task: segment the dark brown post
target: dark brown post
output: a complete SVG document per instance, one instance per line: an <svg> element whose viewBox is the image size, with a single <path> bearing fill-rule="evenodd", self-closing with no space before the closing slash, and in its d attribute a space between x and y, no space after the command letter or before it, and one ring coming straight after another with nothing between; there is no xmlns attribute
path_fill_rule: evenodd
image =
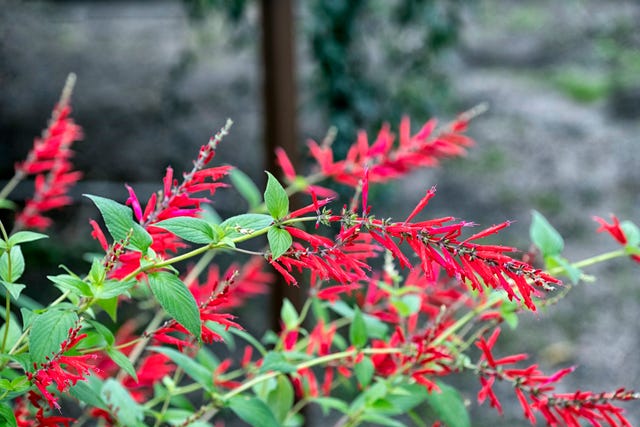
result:
<svg viewBox="0 0 640 427"><path fill-rule="evenodd" d="M294 163L298 157L297 142L296 109L296 87L294 54L295 48L294 37L293 0L261 0L262 24L262 38L264 101L264 132L266 152L266 168L273 173L276 169L274 152L275 148L279 146L285 149ZM301 296L298 288L287 286L283 279L274 285L272 292L271 315L272 327L279 328L279 314L283 298L288 298L299 309L301 305Z"/></svg>

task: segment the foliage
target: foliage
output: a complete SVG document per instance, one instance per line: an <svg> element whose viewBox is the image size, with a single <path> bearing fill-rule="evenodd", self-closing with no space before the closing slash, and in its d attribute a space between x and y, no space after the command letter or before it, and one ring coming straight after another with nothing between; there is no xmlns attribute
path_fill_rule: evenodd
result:
<svg viewBox="0 0 640 427"><path fill-rule="evenodd" d="M494 387L496 381L511 385L527 420L536 425L536 416L551 425L630 425L618 403L640 399L640 394L620 388L610 392L558 392L558 382L575 369L571 366L547 375L535 364L524 364L527 354L501 355L497 344L503 322L515 329L519 314L555 303L572 287L555 277L562 275L579 284L583 267L621 256L640 262L640 230L633 222L596 218L600 231L609 233L623 248L574 263L563 257L564 239L542 215L534 211L530 234L541 255L544 269L512 256L516 248L483 240L510 225L509 220L474 232L466 231L475 224L450 217L423 219L423 211L437 191L430 187L403 220L376 218L368 199L369 187L403 177L417 168L432 167L441 159L463 155L472 142L464 133L470 120L479 110L469 111L443 127L431 119L413 134L408 118L401 121L396 137L385 124L372 143L363 131L341 160L335 158L329 141L308 143L315 166L310 175L299 174L283 149L276 152L285 182L269 175L263 192L243 174L234 171L231 180L252 210L217 222L203 212L233 168L211 165L219 144L231 129L231 120L200 149L191 168L178 178L169 166L160 189L143 204L129 186L126 204L89 194L102 223L91 220L92 235L105 253L95 256L81 273L62 267L62 274L47 277L61 295L44 307L33 307L21 294L29 284L20 283L27 266L21 248L47 236L27 228L45 229L50 223L44 212L70 202L65 193L80 175L71 171L70 146L82 134L70 118L70 83L53 113L52 120L24 163L16 165L16 177L0 194L4 200L20 178L36 174L36 196L18 213L11 233L0 223L0 282L5 292L4 324L0 330L0 418L8 426L79 426L92 422L102 426L210 426L221 422L225 413L254 426L301 426L304 406L317 404L325 414L338 414L338 426L375 425L402 426L408 418L418 425L470 426L471 422L461 393L447 381L451 375L466 372L479 378L478 401L503 411ZM233 311L267 289L273 278L269 266L293 286L303 286L308 295L300 311L286 300L281 309L281 329L259 339L245 331ZM325 182L339 182L354 190L351 199L339 203ZM238 262L222 274L212 258L220 252L231 253ZM308 205L292 211L288 200L295 192L307 195ZM139 312L131 318L122 318L122 304L135 304ZM267 236L264 250L248 250L247 242ZM238 345L242 357L224 352ZM71 416L78 405L82 416Z"/></svg>

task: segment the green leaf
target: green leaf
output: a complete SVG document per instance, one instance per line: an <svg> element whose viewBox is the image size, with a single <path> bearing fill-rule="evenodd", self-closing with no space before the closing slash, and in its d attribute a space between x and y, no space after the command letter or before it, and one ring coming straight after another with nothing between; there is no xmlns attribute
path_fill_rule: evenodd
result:
<svg viewBox="0 0 640 427"><path fill-rule="evenodd" d="M13 409L7 404L3 402L0 402L0 420L4 420L3 426L10 427L17 427L17 421L14 414Z"/></svg>
<svg viewBox="0 0 640 427"><path fill-rule="evenodd" d="M136 284L135 280L124 282L116 280L107 280L102 286L94 289L94 293L96 298L103 299L107 299L119 296L126 293L128 290Z"/></svg>
<svg viewBox="0 0 640 427"><path fill-rule="evenodd" d="M229 176L233 185L247 202L251 211L256 208L262 203L262 196L258 188L248 175L238 169L234 169L230 172Z"/></svg>
<svg viewBox="0 0 640 427"><path fill-rule="evenodd" d="M349 337L351 344L358 348L363 348L366 344L368 338L367 333L367 328L361 312L357 307L354 311L354 316L350 325L349 332Z"/></svg>
<svg viewBox="0 0 640 427"><path fill-rule="evenodd" d="M547 264L547 268L552 268L558 266L562 267L564 269L564 273L569 277L573 284L578 284L582 275L582 270L574 266L566 259L558 255L551 256L545 257L545 263Z"/></svg>
<svg viewBox="0 0 640 427"><path fill-rule="evenodd" d="M47 276L48 279L57 285L57 287L63 291L69 291L78 295L85 296L92 296L93 294L89 285L78 277L66 274L63 274L55 276Z"/></svg>
<svg viewBox="0 0 640 427"><path fill-rule="evenodd" d="M14 300L18 300L22 291L26 288L26 286L22 284L15 283L11 283L1 280L0 279L0 284L2 284L11 295L12 296Z"/></svg>
<svg viewBox="0 0 640 427"><path fill-rule="evenodd" d="M383 415L379 413L369 411L364 414L359 418L363 421L367 421L380 425L391 427L406 427L406 424L405 424L387 416Z"/></svg>
<svg viewBox="0 0 640 427"><path fill-rule="evenodd" d="M113 239L117 241L125 239L131 230L133 230L130 241L130 247L141 252L145 253L151 244L152 239L148 232L141 226L137 223L133 221L132 210L126 206L109 199L98 196L90 195L84 195L93 201L101 213L107 228Z"/></svg>
<svg viewBox="0 0 640 427"><path fill-rule="evenodd" d="M391 302L394 307L402 317L407 317L418 312L420 308L422 300L418 295L413 294L409 294L398 298L392 298Z"/></svg>
<svg viewBox="0 0 640 427"><path fill-rule="evenodd" d="M233 239L251 234L264 229L272 225L273 223L273 219L270 215L249 213L247 214L243 214L231 217L221 223L220 225L224 231L226 237Z"/></svg>
<svg viewBox="0 0 640 427"><path fill-rule="evenodd" d="M355 365L354 370L358 381L361 386L365 388L369 385L373 377L374 372L375 368L372 361L370 357L365 356L360 362Z"/></svg>
<svg viewBox="0 0 640 427"><path fill-rule="evenodd" d="M461 395L455 388L439 381L437 381L440 392L434 390L428 395L426 400L437 416L443 423L449 427L471 427L470 418Z"/></svg>
<svg viewBox="0 0 640 427"><path fill-rule="evenodd" d="M85 377L85 381L79 381L68 389L69 393L76 398L90 406L104 409L108 409L101 395L101 391L103 387L103 381L94 374Z"/></svg>
<svg viewBox="0 0 640 427"><path fill-rule="evenodd" d="M39 364L45 362L46 357L58 352L61 348L61 343L68 338L69 329L73 328L79 319L75 312L55 309L50 309L36 316L33 322L29 337L29 345L32 361Z"/></svg>
<svg viewBox="0 0 640 427"><path fill-rule="evenodd" d="M267 237L273 260L275 260L283 254L291 247L292 243L292 237L288 231L277 227L273 227L268 230Z"/></svg>
<svg viewBox="0 0 640 427"><path fill-rule="evenodd" d="M13 202L7 199L0 199L0 209L3 209L16 210L17 205Z"/></svg>
<svg viewBox="0 0 640 427"><path fill-rule="evenodd" d="M367 314L363 314L363 318L370 338L378 338L382 339L386 337L388 329L388 326L383 322L377 318ZM348 304L340 300L328 305L331 309L343 317L350 319L354 317L354 311Z"/></svg>
<svg viewBox="0 0 640 427"><path fill-rule="evenodd" d="M289 201L288 196L285 190L275 177L271 173L267 172L268 180L264 196L265 203L268 211L271 216L276 219L282 219L288 214L289 206Z"/></svg>
<svg viewBox="0 0 640 427"><path fill-rule="evenodd" d="M208 244L217 241L217 236L214 236L213 230L207 221L199 218L189 217L175 217L153 224L153 226L165 229L187 241L198 244Z"/></svg>
<svg viewBox="0 0 640 427"><path fill-rule="evenodd" d="M98 300L97 303L107 313L111 319L115 322L117 321L117 317L118 297L113 297L111 298Z"/></svg>
<svg viewBox="0 0 640 427"><path fill-rule="evenodd" d="M395 388L386 397L387 401L391 404L391 410L386 410L385 413L393 415L405 414L406 413L426 400L428 393L423 385L415 384L405 384Z"/></svg>
<svg viewBox="0 0 640 427"><path fill-rule="evenodd" d="M149 284L152 292L166 312L191 333L199 340L201 339L201 326L199 310L196 302L193 296L186 286L178 277L171 273L165 272L158 272L149 275Z"/></svg>
<svg viewBox="0 0 640 427"><path fill-rule="evenodd" d="M171 348L163 347L151 347L148 349L162 354L168 357L180 367L188 375L199 384L203 386L205 390L212 392L214 391L213 376L213 372L202 365L193 358Z"/></svg>
<svg viewBox="0 0 640 427"><path fill-rule="evenodd" d="M111 330L101 323L93 320L89 320L88 322L96 331L99 335L103 337L108 346L112 346L115 342L115 338Z"/></svg>
<svg viewBox="0 0 640 427"><path fill-rule="evenodd" d="M256 398L252 398L241 396L235 396L229 400L228 405L231 410L241 419L254 427L275 427L280 425L269 407L265 402Z"/></svg>
<svg viewBox="0 0 640 427"><path fill-rule="evenodd" d="M110 409L110 414L118 420L120 424L130 427L142 425L144 417L143 407L138 404L124 387L115 379L110 378L105 381L101 391L101 398Z"/></svg>
<svg viewBox="0 0 640 427"><path fill-rule="evenodd" d="M122 353L118 350L112 347L107 347L106 351L109 357L121 368L130 376L137 382L138 382L137 374L133 365L129 358Z"/></svg>
<svg viewBox="0 0 640 427"><path fill-rule="evenodd" d="M44 234L30 231L19 231L9 237L8 244L10 246L19 245L17 244L24 243L34 241L46 238L48 238L48 236Z"/></svg>
<svg viewBox="0 0 640 427"><path fill-rule="evenodd" d="M289 299L285 298L282 303L280 312L280 316L287 330L292 330L296 328L298 324L299 318L297 311Z"/></svg>
<svg viewBox="0 0 640 427"><path fill-rule="evenodd" d="M547 220L542 214L534 210L532 213L532 222L530 228L530 237L532 241L540 250L543 256L544 257L556 255L560 254L564 247L564 241L562 237L558 232Z"/></svg>
<svg viewBox="0 0 640 427"><path fill-rule="evenodd" d="M283 424L289 411L294 403L294 391L290 380L285 375L280 375L276 377L276 386L271 390L267 396L266 401L267 404L272 411L279 424L279 425Z"/></svg>
<svg viewBox="0 0 640 427"><path fill-rule="evenodd" d="M282 354L277 352L272 351L266 354L264 358L261 366L259 372L264 373L271 371L275 371L285 373L291 373L297 371L296 366L288 362Z"/></svg>
<svg viewBox="0 0 640 427"><path fill-rule="evenodd" d="M626 220L621 222L620 226L625 235L627 239L627 246L636 247L640 245L640 230L637 225L630 221Z"/></svg>
<svg viewBox="0 0 640 427"><path fill-rule="evenodd" d="M501 317L507 324L511 329L517 329L519 319L517 313L519 308L519 304L515 302L507 300L506 295L501 304L499 309Z"/></svg>
<svg viewBox="0 0 640 427"><path fill-rule="evenodd" d="M20 246L11 246L9 252L4 252L0 258L0 278L7 282L12 283L18 280L24 272L25 267L25 263Z"/></svg>
<svg viewBox="0 0 640 427"><path fill-rule="evenodd" d="M336 398L328 397L318 397L313 399L313 402L321 406L324 415L327 416L329 409L334 409L342 413L346 414L349 410L348 404L344 401Z"/></svg>
<svg viewBox="0 0 640 427"><path fill-rule="evenodd" d="M89 271L88 278L93 288L101 288L106 277L106 268L100 259L97 258L92 261L92 265Z"/></svg>

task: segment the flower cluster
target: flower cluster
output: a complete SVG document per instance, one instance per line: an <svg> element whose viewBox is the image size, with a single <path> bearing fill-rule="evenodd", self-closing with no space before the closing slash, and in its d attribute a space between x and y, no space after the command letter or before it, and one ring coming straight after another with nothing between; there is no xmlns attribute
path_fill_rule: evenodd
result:
<svg viewBox="0 0 640 427"><path fill-rule="evenodd" d="M73 143L82 138L82 130L70 117L71 109L69 101L75 78L72 74L68 80L60 100L54 109L49 125L43 132L41 137L35 139L33 147L23 162L16 164L16 174L12 181L16 183L30 175L35 175L35 190L32 198L27 201L23 210L17 215L15 227L19 229L32 228L43 230L51 225L51 219L43 215L45 212L72 204L72 200L67 194L69 189L81 178L82 174L78 171L73 171L71 160L73 153L71 149Z"/></svg>
<svg viewBox="0 0 640 427"><path fill-rule="evenodd" d="M50 385L55 384L58 392L64 392L71 386L84 379L91 371L92 366L89 362L96 357L92 355L65 355L80 343L87 335L85 334L79 334L80 326L69 329L68 338L61 343L61 347L59 351L50 357L48 355L45 362L33 364L34 372L27 372L27 378L34 384L41 394L46 400L51 408L61 409L58 400L48 389Z"/></svg>
<svg viewBox="0 0 640 427"><path fill-rule="evenodd" d="M591 425L598 426L605 422L611 426L631 427L631 423L625 417L621 409L612 402L638 399L640 395L622 388L613 392L595 393L588 391L578 391L571 393L555 393L556 384L564 377L574 371L573 367L565 368L546 376L535 363L524 368L510 366L527 359L526 353L497 358L491 352L500 332L500 328L496 328L489 338L482 337L477 343L482 352L481 360L476 368L480 375L481 389L478 394L478 400L480 404L488 398L491 406L502 412L502 407L492 388L496 380L511 383L524 412L525 417L532 425L536 425L535 412L540 413L548 425L553 426L563 425L577 427L581 425L580 420L587 420Z"/></svg>
<svg viewBox="0 0 640 427"><path fill-rule="evenodd" d="M630 222L595 220L625 248L573 264L561 257L562 237L540 217L531 236L550 265L538 268L519 258L515 247L484 242L511 224L507 221L469 232L475 224L449 216L419 220L437 190L430 187L403 221L376 218L369 186L397 179L420 167L432 167L445 158L463 155L472 142L464 133L475 109L440 129L432 119L413 135L408 118L402 120L397 139L386 124L371 145L362 131L344 160L335 160L328 141L308 144L317 169L308 176L299 175L283 149L276 152L287 187L269 173L261 204L258 186L246 179L231 180L253 209L220 221L205 215L202 206L211 202L231 166L211 166L218 144L229 131L230 121L200 149L191 169L178 179L168 167L160 190L142 204L133 188L126 186L126 203L89 195L102 216L102 224L91 219L91 234L105 253L92 258L87 272L78 274L66 268L63 274L48 277L62 294L42 310L21 295L25 285L17 283L26 266L20 246L46 236L25 230L9 234L0 222L0 282L6 290L5 324L0 331L0 422L21 427L78 425L91 421L100 427L164 425L212 427L234 416L251 425L303 425L303 407L314 404L340 415L337 425L400 425L395 417L407 415L429 426L471 424L462 395L445 381L453 373L469 373L479 377L478 403L487 401L501 413L501 402L493 386L499 381L511 384L528 421L535 425L537 413L549 425L631 426L619 403L640 399L638 393L621 388L611 392L557 392L557 383L575 369L571 366L546 376L536 364L520 367L527 354L498 357L494 351L503 322L515 328L518 315L548 302L547 291L558 288L568 290L555 275L573 272L601 260L630 256L638 262L640 231ZM36 196L16 219L16 228L41 228L50 224L41 212L67 203L66 190L80 176L71 170L69 146L81 133L69 118L68 94L63 96L48 130L18 169L18 175L37 174ZM268 292L276 273L308 294L300 308L287 300L282 301L281 328L256 339L241 314L247 300ZM337 194L323 186L326 179L351 186L355 193L349 202L338 205ZM312 199L305 207L290 211L289 197L296 192L304 192ZM232 254L231 266L211 263L218 253ZM82 415L75 420L65 406L79 400ZM433 419L422 420L417 410L428 406ZM4 200L14 183L0 193Z"/></svg>

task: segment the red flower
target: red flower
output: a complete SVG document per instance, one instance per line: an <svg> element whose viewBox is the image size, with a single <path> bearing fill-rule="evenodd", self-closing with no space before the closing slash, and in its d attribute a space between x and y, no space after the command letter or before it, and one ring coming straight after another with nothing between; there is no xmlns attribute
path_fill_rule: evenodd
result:
<svg viewBox="0 0 640 427"><path fill-rule="evenodd" d="M606 231L616 240L623 245L627 245L627 238L623 230L620 225L618 218L612 214L611 216L612 220L612 224L607 223L606 220L596 216L592 218L601 225L596 231L598 232L602 232Z"/></svg>
<svg viewBox="0 0 640 427"><path fill-rule="evenodd" d="M550 426L565 425L579 427L581 418L596 426L602 425L599 421L605 421L612 427L632 425L624 416L621 408L615 406L613 402L619 401L640 400L640 394L620 389L612 393L598 393L578 391L574 393L555 393L555 384L575 369L571 367L562 369L551 375L544 375L535 364L524 368L507 367L525 359L526 355L521 354L499 358L493 357L492 350L500 332L498 327L487 340L482 336L476 344L482 351L481 361L477 366L482 387L478 394L478 402L482 403L488 396L492 405L501 413L501 405L492 389L496 380L506 381L512 383L525 417L532 425L536 424L535 412L539 412Z"/></svg>
<svg viewBox="0 0 640 427"><path fill-rule="evenodd" d="M80 355L68 356L63 354L74 347L83 339L87 336L86 334L78 335L80 327L69 329L69 336L61 345L60 351L54 355L45 362L38 365L34 363L35 372L28 372L27 376L32 383L36 386L42 395L47 401L50 407L60 409L57 398L47 389L50 385L55 384L57 388L58 392L63 392L76 383L85 379L93 366L88 364L89 360L95 359L94 355Z"/></svg>
<svg viewBox="0 0 640 427"><path fill-rule="evenodd" d="M455 122L445 130L435 133L436 120L428 121L417 134L411 136L409 119L405 117L400 124L399 141L395 145L395 137L390 131L389 125L384 125L373 143L369 144L366 133L360 131L356 141L349 150L345 160L335 161L331 147L325 143L319 146L314 140L308 143L311 154L317 162L324 176L332 178L338 182L357 187L366 167L369 168L369 182L382 182L400 177L417 168L436 166L441 158L465 155L465 147L473 144L471 139L460 133L466 129L466 119L462 118Z"/></svg>
<svg viewBox="0 0 640 427"><path fill-rule="evenodd" d="M601 232L607 231L616 241L622 245L628 245L628 239L625 232L616 216L612 214L611 216L612 220L611 224L607 223L604 219L596 216L592 218L601 225L596 231ZM636 262L640 263L640 255L636 254L631 254L630 257Z"/></svg>
<svg viewBox="0 0 640 427"><path fill-rule="evenodd" d="M67 194L69 189L81 178L81 173L77 171L72 171L73 166L70 160L73 155L71 147L74 142L82 138L82 130L69 116L71 112L69 99L75 77L70 77L66 85L60 100L54 109L48 126L43 132L41 137L35 139L34 144L25 161L16 165L16 173L15 180L19 180L30 174L35 174L35 189L33 197L27 201L26 205L16 218L16 227L44 229L51 225L51 220L42 213L71 204L72 200Z"/></svg>

